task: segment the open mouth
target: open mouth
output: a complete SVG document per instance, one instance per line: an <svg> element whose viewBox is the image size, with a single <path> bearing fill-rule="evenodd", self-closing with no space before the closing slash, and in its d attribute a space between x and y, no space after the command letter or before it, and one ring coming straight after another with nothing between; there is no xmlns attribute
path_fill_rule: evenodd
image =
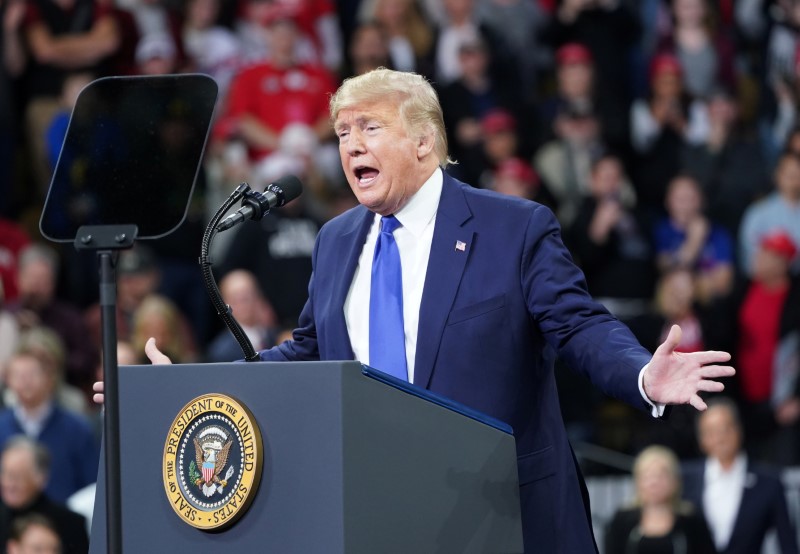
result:
<svg viewBox="0 0 800 554"><path fill-rule="evenodd" d="M379 173L377 169L365 166L360 166L355 168L354 173L359 183L365 186L375 180Z"/></svg>

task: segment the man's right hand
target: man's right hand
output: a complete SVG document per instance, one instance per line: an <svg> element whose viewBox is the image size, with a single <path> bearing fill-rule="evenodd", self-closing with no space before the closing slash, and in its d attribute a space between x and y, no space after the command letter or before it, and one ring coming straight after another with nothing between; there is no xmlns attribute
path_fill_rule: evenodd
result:
<svg viewBox="0 0 800 554"><path fill-rule="evenodd" d="M155 339L151 337L148 340L145 345L145 353L153 365L165 365L172 364L171 360L157 348ZM95 393L93 396L93 401L98 404L104 404L104 381L99 381L94 383L93 390Z"/></svg>

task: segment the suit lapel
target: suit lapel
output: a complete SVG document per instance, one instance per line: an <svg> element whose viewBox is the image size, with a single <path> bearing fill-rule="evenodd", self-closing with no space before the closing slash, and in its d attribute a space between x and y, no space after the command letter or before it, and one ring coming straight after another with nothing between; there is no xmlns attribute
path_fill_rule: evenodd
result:
<svg viewBox="0 0 800 554"><path fill-rule="evenodd" d="M754 492L758 477L755 473L751 471L750 464L748 460L745 476L745 480L741 497L730 538L726 546L726 550L729 545L734 544L741 541L737 535L750 526L746 521L748 515L746 511L751 502L751 498Z"/></svg>
<svg viewBox="0 0 800 554"><path fill-rule="evenodd" d="M373 221L374 214L365 208L354 217L351 225L338 237L333 251L342 256L344 265L341 271L337 271L333 284L331 304L334 310L328 331L330 335L328 343L331 349L328 359L345 360L350 360L354 358L344 313L344 304L351 285L358 260L362 251L366 236Z"/></svg>
<svg viewBox="0 0 800 554"><path fill-rule="evenodd" d="M414 382L418 386L428 388L441 341L442 335L447 318L451 310L473 243L474 232L462 226L472 215L465 199L463 191L457 186L454 179L444 173L444 182L437 214L420 309Z"/></svg>

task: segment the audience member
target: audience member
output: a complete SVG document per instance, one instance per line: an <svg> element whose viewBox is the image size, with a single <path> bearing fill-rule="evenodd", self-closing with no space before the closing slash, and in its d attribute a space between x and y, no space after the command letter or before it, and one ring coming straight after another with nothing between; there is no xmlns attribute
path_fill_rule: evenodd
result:
<svg viewBox="0 0 800 554"><path fill-rule="evenodd" d="M63 342L55 332L48 328L40 326L25 330L20 336L14 353L30 354L38 358L43 365L47 373L55 377L55 399L58 404L67 410L76 414L85 415L88 411L87 399L84 391L66 383L64 377L64 366L66 354ZM3 391L3 404L7 407L13 408L19 404L15 394L9 387Z"/></svg>
<svg viewBox="0 0 800 554"><path fill-rule="evenodd" d="M226 110L215 126L216 140L227 141L233 139L241 140L246 144L252 161L260 160L280 147L281 134L290 124L297 123L306 125L313 129L319 139L323 140L332 136L328 119L327 99L335 88L334 77L322 66L304 63L298 60L295 53L295 44L298 36L296 26L291 19L283 18L270 23L270 38L271 52L269 61L254 65L242 71L235 76L231 86Z"/></svg>
<svg viewBox="0 0 800 554"><path fill-rule="evenodd" d="M133 321L135 312L147 298L158 293L162 278L162 272L156 255L150 247L138 242L133 248L121 251L116 265L117 275L117 297L116 324L117 336L120 341L130 341L133 331ZM99 303L87 308L84 316L92 341L99 349L102 339L101 312ZM185 315L181 312L181 340L191 350L196 351L196 344L190 324Z"/></svg>
<svg viewBox="0 0 800 554"><path fill-rule="evenodd" d="M256 351L274 346L278 331L276 317L272 307L259 289L258 282L253 274L245 270L234 270L227 274L220 282L219 288L224 302L231 308L232 314L244 331ZM211 342L206 352L206 362L226 362L243 357L242 349L227 327Z"/></svg>
<svg viewBox="0 0 800 554"><path fill-rule="evenodd" d="M708 401L708 409L700 414L697 421L698 440L705 459L685 464L684 472L684 496L704 513L715 544L720 554L749 554L761 552L768 531L775 529L782 554L794 554L798 552L797 535L789 517L784 489L779 477L775 472L752 461L744 451L742 426L735 403L724 397L717 397Z"/></svg>
<svg viewBox="0 0 800 554"><path fill-rule="evenodd" d="M219 23L222 0L188 0L184 5L182 37L183 41L183 49L189 59L186 70L211 75L219 86L219 95L220 103L225 98L229 84L235 73L241 68L241 46L234 32Z"/></svg>
<svg viewBox="0 0 800 554"><path fill-rule="evenodd" d="M380 67L392 68L389 52L388 38L383 28L379 23L373 21L361 23L354 30L349 43L348 49L347 64L342 73L343 78L362 74Z"/></svg>
<svg viewBox="0 0 800 554"><path fill-rule="evenodd" d="M607 155L597 160L593 165L589 185L589 195L582 199L572 226L568 229L568 241L585 274L588 286L595 299L604 304L611 313L624 320L641 315L645 312L652 297L655 274L653 250L648 226L639 213L633 210L630 202L626 203L623 193L624 174L620 160L616 156Z"/></svg>
<svg viewBox="0 0 800 554"><path fill-rule="evenodd" d="M530 164L519 158L511 158L501 162L494 172L490 186L491 189L501 193L528 199L544 204L553 209L555 203L549 192L543 186Z"/></svg>
<svg viewBox="0 0 800 554"><path fill-rule="evenodd" d="M717 88L708 99L708 113L709 131L705 141L697 144L685 144L681 157L681 166L684 172L694 177L701 184L706 201L706 212L711 219L724 227L732 237L737 235L742 216L748 205L769 190L769 178L765 159L754 133L748 130L740 114L740 102L727 89Z"/></svg>
<svg viewBox="0 0 800 554"><path fill-rule="evenodd" d="M479 158L481 165L476 167L480 172L475 182L477 186L485 188L490 185L493 171L504 162L520 155L519 125L517 119L508 110L500 108L488 111L481 119L480 124L483 135L481 145L481 150Z"/></svg>
<svg viewBox="0 0 800 554"><path fill-rule="evenodd" d="M775 190L766 197L750 205L744 213L739 234L740 268L745 274L752 275L754 253L763 238L774 231L783 230L795 244L800 244L800 157L788 152L781 155L774 173ZM800 259L791 267L795 273L800 271Z"/></svg>
<svg viewBox="0 0 800 554"><path fill-rule="evenodd" d="M10 530L6 549L8 554L62 554L61 540L54 524L47 517L34 513L15 520Z"/></svg>
<svg viewBox="0 0 800 554"><path fill-rule="evenodd" d="M645 347L658 346L663 341L672 325L679 324L683 332L676 351L683 352L693 352L706 350L704 323L695 307L696 299L696 275L687 268L676 267L663 272L656 285L654 306L652 311L642 318L638 318L631 328Z"/></svg>
<svg viewBox="0 0 800 554"><path fill-rule="evenodd" d="M500 49L499 54L508 57L500 62L505 71L510 72L506 79L512 78L520 85L522 96L529 98L536 94L542 73L551 63L552 52L542 41L542 31L549 22L549 16L539 2L524 0L481 0L476 5L477 16L483 27L493 36L498 38Z"/></svg>
<svg viewBox="0 0 800 554"><path fill-rule="evenodd" d="M4 382L4 374L6 362L8 361L16 350L19 341L20 331L15 317L6 308L0 294L0 383Z"/></svg>
<svg viewBox="0 0 800 554"><path fill-rule="evenodd" d="M642 451L635 460L633 471L636 493L635 507L618 511L606 531L605 540L605 553L644 554L648 553L677 552L689 554L716 554L708 528L701 514L693 507L681 501L681 477L678 459L671 450L661 446L651 446Z"/></svg>
<svg viewBox="0 0 800 554"><path fill-rule="evenodd" d="M149 34L141 38L138 42L135 54L135 61L138 74L147 76L164 75L176 72L179 64L178 53L174 40L171 35L167 33L161 34Z"/></svg>
<svg viewBox="0 0 800 554"><path fill-rule="evenodd" d="M684 175L678 175L669 183L666 195L666 206L667 216L662 218L655 226L655 247L658 267L661 272L676 268L687 268L696 273L697 299L705 304L726 296L731 292L734 274L734 253L733 240L724 229L708 219L703 212L703 197L699 184L691 177Z"/></svg>
<svg viewBox="0 0 800 554"><path fill-rule="evenodd" d="M50 180L50 172L46 162L45 129L59 109L59 98L67 72L82 69L90 70L97 75L104 75L103 62L108 60L117 50L120 44L120 35L111 4L97 0L34 0L29 2L23 32L27 49L30 53L30 61L27 71L27 103L25 117L25 127L36 180L42 197Z"/></svg>
<svg viewBox="0 0 800 554"><path fill-rule="evenodd" d="M657 48L659 52L666 52L675 56L679 61L684 73L684 80L687 93L696 98L706 99L718 85L733 87L736 83L736 76L734 68L734 49L730 38L720 31L713 5L709 0L671 0L672 25L669 34L663 36Z"/></svg>
<svg viewBox="0 0 800 554"><path fill-rule="evenodd" d="M67 351L65 376L68 383L81 387L91 382L93 369L97 361L98 351L94 344L87 340L88 332L82 317L76 307L56 297L56 288L59 262L57 253L47 245L37 243L29 246L21 253L18 266L18 282L20 295L17 301L9 305L9 309L14 313L21 328L27 329L40 325L53 329L62 339Z"/></svg>
<svg viewBox="0 0 800 554"><path fill-rule="evenodd" d="M549 25L543 32L543 40L552 46L555 50L568 43L578 43L587 47L592 54L594 69L596 98L602 98L606 102L620 102L620 112L628 113L632 97L632 80L629 61L632 50L637 43L640 30L638 21L635 14L631 9L632 3L614 0L560 0L557 5Z"/></svg>
<svg viewBox="0 0 800 554"><path fill-rule="evenodd" d="M607 151L607 145L603 142L600 122L594 113L581 111L563 104L557 114L553 123L555 138L542 146L536 153L534 159L534 166L545 184L555 197L558 206L557 217L562 226L569 227L575 220L579 206L584 198L588 195L593 163ZM630 200L630 190L626 187L620 192Z"/></svg>
<svg viewBox="0 0 800 554"><path fill-rule="evenodd" d="M459 77L438 91L443 108L450 155L460 163L450 169L450 173L459 179L475 183L479 182L481 173L486 169L485 159L482 153L483 143L494 130L495 126L501 128L511 125L511 120L519 118L520 107L522 103L516 91L497 82L490 74L491 56L487 46L481 39L463 41L458 52L458 61L462 71ZM511 117L507 125L492 125L486 119L486 125L482 129L481 121L492 113L504 113ZM534 134L534 129L527 129L527 133Z"/></svg>
<svg viewBox="0 0 800 554"><path fill-rule="evenodd" d="M21 253L30 243L29 235L21 226L12 220L0 217L0 296L6 304L13 302L17 299L19 292L17 280L19 257Z"/></svg>
<svg viewBox="0 0 800 554"><path fill-rule="evenodd" d="M151 337L156 338L159 347L170 353L178 363L184 363L197 361L199 356L194 344L185 342L182 314L174 303L167 298L156 294L152 294L147 296L135 310L132 315L132 325L130 341L135 351L143 355L145 342ZM144 363L145 359L140 359L138 363Z"/></svg>
<svg viewBox="0 0 800 554"><path fill-rule="evenodd" d="M61 541L63 554L87 554L89 545L84 518L49 498L44 491L52 469L52 457L45 447L33 440L23 436L17 436L8 441L4 446L0 458L0 526L0 544L7 544L10 532L16 520L36 513L49 519L54 525Z"/></svg>
<svg viewBox="0 0 800 554"><path fill-rule="evenodd" d="M0 3L0 21L2 25L2 35L0 39L0 218L11 216L14 194L13 179L21 150L18 139L20 119L17 108L21 99L18 90L20 81L27 62L27 56L22 37L21 30L26 8L26 0L5 0ZM0 238L4 233L0 232Z"/></svg>
<svg viewBox="0 0 800 554"><path fill-rule="evenodd" d="M221 277L236 269L245 269L255 275L260 289L272 303L280 326L290 326L296 322L308 296L307 284L312 272L311 260L316 236L322 224L306 209L305 198L301 197L257 222L239 226L220 264L215 268ZM254 257L252 248L254 244L262 245L258 255Z"/></svg>
<svg viewBox="0 0 800 554"><path fill-rule="evenodd" d="M661 53L653 59L650 69L650 89L648 97L634 101L631 113L631 139L633 148L637 156L634 177L641 208L654 213L662 212L665 193L668 182L678 173L681 152L685 144L702 144L708 135L708 123L707 108L703 102L691 99L686 92L683 83L683 71L678 60L673 56Z"/></svg>
<svg viewBox="0 0 800 554"><path fill-rule="evenodd" d="M434 28L425 18L416 0L366 0L361 3L359 10L359 22L375 21L382 26L388 37L389 57L393 68L402 71L413 71L431 76L431 61L434 38Z"/></svg>
<svg viewBox="0 0 800 554"><path fill-rule="evenodd" d="M762 458L777 460L776 456L796 455L796 441L784 442L776 434L776 418L780 413L782 426L795 426L800 415L797 358L800 347L800 278L791 276L789 269L791 262L797 255L797 245L785 232L774 232L763 237L753 259L750 279L734 297L734 304L738 307L735 318L737 332L735 336L737 376L754 453Z"/></svg>
<svg viewBox="0 0 800 554"><path fill-rule="evenodd" d="M47 161L51 171L55 170L62 148L71 116L81 90L95 79L91 72L77 72L65 75L62 92L59 98L60 108L49 123L45 131L45 138L47 153Z"/></svg>
<svg viewBox="0 0 800 554"><path fill-rule="evenodd" d="M34 353L21 351L9 361L6 373L8 386L17 399L16 406L0 411L0 445L15 435L24 435L43 444L58 463L58 470L46 483L45 492L50 499L64 503L68 497L79 489L96 480L99 452L92 432L87 421L62 407L56 401L57 376Z"/></svg>
<svg viewBox="0 0 800 554"><path fill-rule="evenodd" d="M556 52L556 83L557 89L551 100L543 102L545 125L551 124L560 112L566 110L576 113L595 114L601 123L601 129L604 141L614 148L620 150L626 149L629 140L628 103L623 97L604 97L599 94L596 85L596 76L593 56L587 47L577 42L564 44Z"/></svg>

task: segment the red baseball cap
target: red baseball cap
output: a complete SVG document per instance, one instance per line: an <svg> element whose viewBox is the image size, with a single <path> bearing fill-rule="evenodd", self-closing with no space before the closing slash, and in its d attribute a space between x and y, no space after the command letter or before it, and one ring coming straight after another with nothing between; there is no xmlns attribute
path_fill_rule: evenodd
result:
<svg viewBox="0 0 800 554"><path fill-rule="evenodd" d="M516 126L516 122L513 116L507 111L503 109L493 109L485 114L481 120L481 126L484 133L489 134L495 134L501 132L515 131Z"/></svg>
<svg viewBox="0 0 800 554"><path fill-rule="evenodd" d="M529 186L534 186L538 184L538 177L530 165L520 158L510 158L500 163L495 172L495 178L513 178L522 181Z"/></svg>
<svg viewBox="0 0 800 554"><path fill-rule="evenodd" d="M655 77L664 73L671 73L680 76L683 74L683 69L678 58L671 54L665 53L657 55L652 59L650 69L650 78L653 79Z"/></svg>
<svg viewBox="0 0 800 554"><path fill-rule="evenodd" d="M785 231L779 230L765 235L761 240L760 244L761 248L771 251L785 258L790 261L794 258L797 253L797 247L791 237Z"/></svg>
<svg viewBox="0 0 800 554"><path fill-rule="evenodd" d="M556 60L559 65L574 64L592 64L593 58L589 49L582 44L576 42L572 42L564 45L557 50L556 55Z"/></svg>

